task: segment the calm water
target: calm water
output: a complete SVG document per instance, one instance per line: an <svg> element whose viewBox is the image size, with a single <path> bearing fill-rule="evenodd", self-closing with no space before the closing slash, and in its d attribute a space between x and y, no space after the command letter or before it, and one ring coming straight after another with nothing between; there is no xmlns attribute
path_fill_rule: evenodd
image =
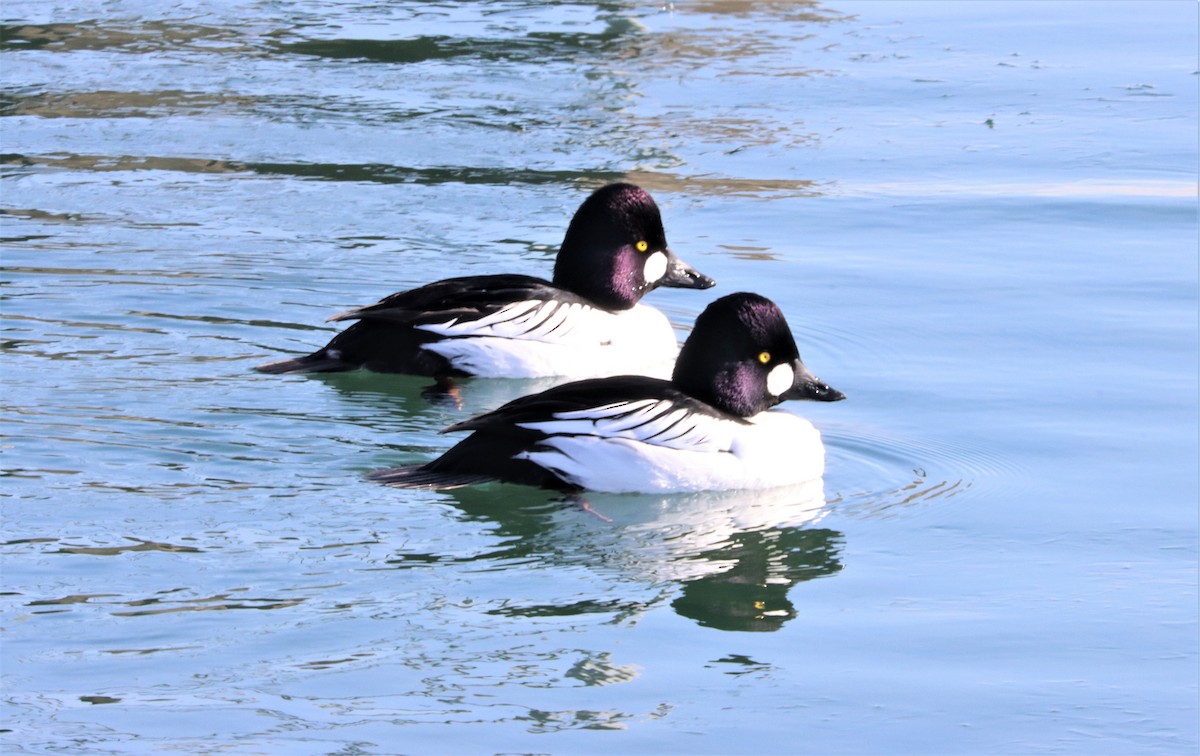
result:
<svg viewBox="0 0 1200 756"><path fill-rule="evenodd" d="M5 2L2 11L3 397L2 744L7 751L306 753L1195 753L1197 749L1197 5L1191 2L1061 3L537 2L255 3ZM468 383L460 406L426 400L423 379L362 374L279 378L251 373L253 364L321 346L333 332L325 316L441 276L501 271L547 274L570 213L593 186L619 177L646 185L661 203L672 247L719 283L713 292L660 291L650 297L683 332L712 296L748 288L775 298L790 318L809 366L850 398L836 405L791 405L823 429L831 458L823 485L766 494L591 498L612 523L538 491L500 485L450 493L403 493L364 480L367 469L428 459L454 442L440 428L535 386L520 382Z"/></svg>

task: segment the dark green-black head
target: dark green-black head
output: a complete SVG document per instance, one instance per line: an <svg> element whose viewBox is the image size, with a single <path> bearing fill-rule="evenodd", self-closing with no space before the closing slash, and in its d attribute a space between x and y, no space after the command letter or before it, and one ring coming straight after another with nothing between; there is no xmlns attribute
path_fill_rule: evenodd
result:
<svg viewBox="0 0 1200 756"><path fill-rule="evenodd" d="M845 398L844 394L821 381L803 364L793 336L781 311L771 300L756 294L743 292L728 295L712 302L698 318L678 357L671 382L682 391L721 410L740 417L749 417L787 400L839 401Z"/></svg>
<svg viewBox="0 0 1200 756"><path fill-rule="evenodd" d="M610 310L624 310L633 307L646 293L660 286L697 289L711 288L715 282L676 257L668 247L659 209L649 194L639 187L626 183L614 183L598 189L585 200L572 218L559 251L554 270L553 283Z"/></svg>

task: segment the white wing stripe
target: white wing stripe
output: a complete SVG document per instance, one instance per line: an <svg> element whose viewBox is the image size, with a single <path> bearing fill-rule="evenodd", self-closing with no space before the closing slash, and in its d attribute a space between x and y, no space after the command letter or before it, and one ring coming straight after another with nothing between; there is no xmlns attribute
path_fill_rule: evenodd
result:
<svg viewBox="0 0 1200 756"><path fill-rule="evenodd" d="M529 338L539 339L548 335L553 332L566 321L571 312L570 306L559 303L548 311L537 326L529 331L526 335Z"/></svg>
<svg viewBox="0 0 1200 756"><path fill-rule="evenodd" d="M732 424L720 419L692 413L667 401L642 400L633 402L608 405L590 409L556 413L555 419L528 423L520 423L520 427L538 431L549 436L543 443L547 443L556 437L589 437L600 443L617 440L636 441L655 446L704 451L727 451L732 441Z"/></svg>
<svg viewBox="0 0 1200 756"><path fill-rule="evenodd" d="M598 419L621 415L644 408L656 403L655 400L646 399L629 402L617 402L592 408L555 413L554 417L566 420L577 419Z"/></svg>
<svg viewBox="0 0 1200 756"><path fill-rule="evenodd" d="M595 433L596 429L596 424L588 420L566 421L552 421L525 423L517 423L518 427L534 430L550 435L600 435Z"/></svg>
<svg viewBox="0 0 1200 756"><path fill-rule="evenodd" d="M444 323L419 325L416 328L446 335L458 336L469 335L500 335L496 332L498 327L509 323L546 303L535 300L514 303L482 318L462 322L457 318L452 318Z"/></svg>
<svg viewBox="0 0 1200 756"><path fill-rule="evenodd" d="M607 431L606 435L618 435L626 431L643 428L660 414L662 408L658 402L654 405L613 418L597 425ZM638 433L639 438L642 433Z"/></svg>
<svg viewBox="0 0 1200 756"><path fill-rule="evenodd" d="M655 419L654 424L647 427L647 431L655 431L646 437L649 440L654 439L659 443L670 439L671 435L663 439L663 435L682 422L683 418L687 415L687 411L683 409L675 409L677 410L665 412ZM676 436L681 435L681 433L677 433Z"/></svg>
<svg viewBox="0 0 1200 756"><path fill-rule="evenodd" d="M513 303L485 317L471 320L450 319L442 323L433 323L416 326L416 328L450 337L489 337L541 341L565 341L579 339L601 341L600 335L605 332L613 316L578 303L567 303L554 300L530 300ZM581 328L590 328L582 333Z"/></svg>
<svg viewBox="0 0 1200 756"><path fill-rule="evenodd" d="M454 319L446 325L462 329L477 327L488 327L512 320L537 308L544 303L536 300L531 300L514 303L480 319L458 323L458 319Z"/></svg>

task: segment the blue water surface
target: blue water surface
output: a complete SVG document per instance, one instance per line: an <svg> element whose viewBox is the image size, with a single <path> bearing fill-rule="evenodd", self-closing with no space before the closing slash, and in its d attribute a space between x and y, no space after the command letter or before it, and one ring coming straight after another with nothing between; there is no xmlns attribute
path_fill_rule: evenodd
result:
<svg viewBox="0 0 1200 756"><path fill-rule="evenodd" d="M6 752L373 753L1196 753L1198 692L1197 5L1190 2L559 2L53 3L10 1L0 11L0 211L4 426L0 595L3 744ZM320 347L338 330L325 317L439 277L500 272L548 275L569 215L592 188L615 179L642 184L659 200L672 249L719 282L713 291L657 290L646 300L666 312L682 338L710 298L742 289L769 295L786 312L808 366L850 398L834 405L788 404L821 428L829 455L824 481L780 492L588 497L589 510L545 492L501 484L441 493L391 490L364 479L366 470L430 459L455 442L442 427L542 385L531 381L466 381L459 403L429 398L426 379L381 375L263 376L253 365Z"/></svg>

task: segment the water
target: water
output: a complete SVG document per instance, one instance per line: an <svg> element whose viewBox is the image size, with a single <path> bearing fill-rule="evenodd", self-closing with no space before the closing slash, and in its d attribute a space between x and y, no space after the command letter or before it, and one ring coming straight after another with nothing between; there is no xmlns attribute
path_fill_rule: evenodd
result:
<svg viewBox="0 0 1200 756"><path fill-rule="evenodd" d="M1194 3L790 3L264 3L36 3L15 1L3 8L3 406L3 739L7 751L392 753L787 752L818 753L1194 753L1197 748L1197 11ZM546 275L570 214L592 186L620 178L643 184L661 203L672 248L719 282L713 292L659 291L650 297L683 333L713 295L758 290L783 306L811 369L850 397L837 405L792 405L825 432L830 466L821 485L767 494L589 498L596 515L537 491L500 485L440 494L396 491L364 480L366 470L428 459L453 443L441 427L537 385L520 381L468 383L461 406L426 399L423 379L361 374L279 378L251 373L253 364L321 346L335 330L324 317L441 276L502 271Z"/></svg>

